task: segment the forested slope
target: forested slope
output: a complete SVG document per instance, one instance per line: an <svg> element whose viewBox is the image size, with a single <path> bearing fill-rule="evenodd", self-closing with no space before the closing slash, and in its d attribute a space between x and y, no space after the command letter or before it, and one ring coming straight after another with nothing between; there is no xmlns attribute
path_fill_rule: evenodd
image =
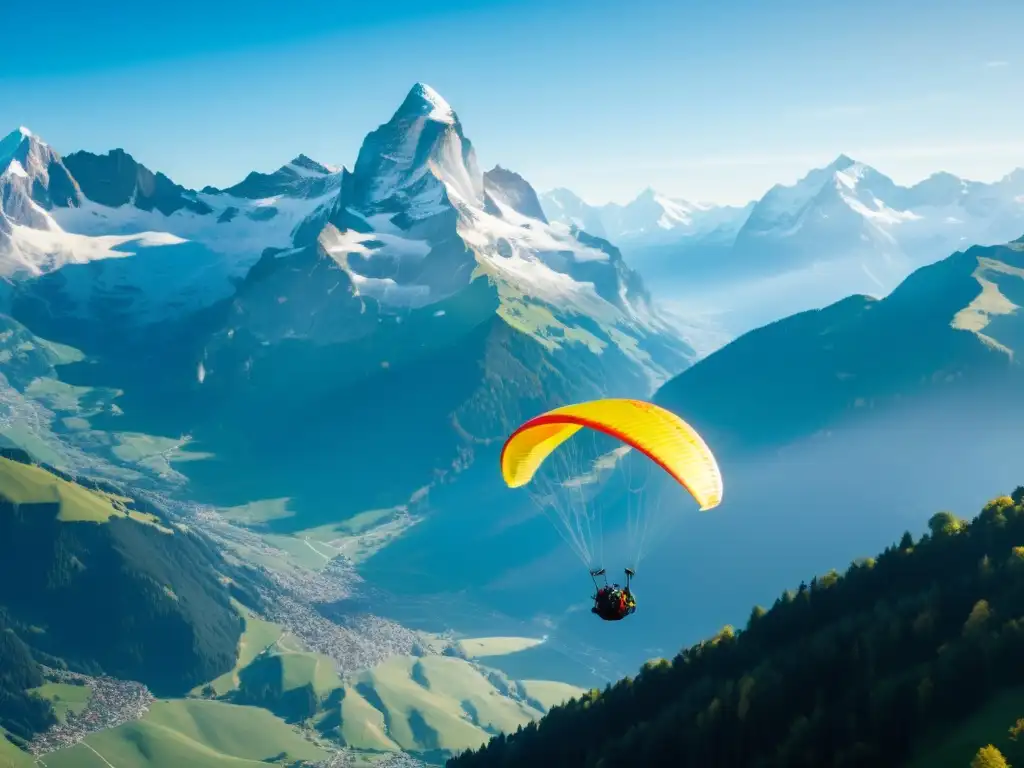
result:
<svg viewBox="0 0 1024 768"><path fill-rule="evenodd" d="M531 724L511 736L497 736L479 750L449 760L449 768L488 766L706 766L748 768L877 768L907 765L948 731L982 709L994 695L1024 683L1024 489L1020 487L1010 496L993 499L971 523L943 511L930 518L929 532L915 542L909 533L877 557L854 562L843 575L831 572L782 595L768 611L755 606L744 631L726 627L714 638L684 650L671 661L651 662L636 676L552 710L538 725Z"/></svg>
<svg viewBox="0 0 1024 768"><path fill-rule="evenodd" d="M157 507L95 481L72 478L50 467L33 462L25 452L0 449L0 729L19 739L28 739L54 722L50 704L28 692L44 682L39 664L142 682L160 696L178 695L233 668L243 623L230 601L231 594L252 603L255 599L245 573L225 562L203 535L172 522Z"/></svg>

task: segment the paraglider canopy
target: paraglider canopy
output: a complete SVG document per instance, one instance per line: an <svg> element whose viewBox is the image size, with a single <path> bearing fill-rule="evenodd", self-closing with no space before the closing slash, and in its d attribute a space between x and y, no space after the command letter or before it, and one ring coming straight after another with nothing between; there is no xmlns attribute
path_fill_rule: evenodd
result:
<svg viewBox="0 0 1024 768"><path fill-rule="evenodd" d="M721 503L723 492L722 476L714 456L699 434L678 416L652 403L629 399L604 399L561 407L531 419L518 428L506 441L501 454L501 468L504 480L509 487L516 488L528 483L549 455L584 427L610 435L644 454L687 489L700 506L701 511L712 509Z"/></svg>

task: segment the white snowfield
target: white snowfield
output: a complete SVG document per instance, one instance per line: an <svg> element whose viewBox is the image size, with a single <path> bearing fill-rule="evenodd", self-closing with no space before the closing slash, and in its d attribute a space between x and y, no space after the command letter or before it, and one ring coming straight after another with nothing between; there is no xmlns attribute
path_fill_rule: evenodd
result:
<svg viewBox="0 0 1024 768"><path fill-rule="evenodd" d="M366 137L351 175L300 156L271 175L256 174L226 192L180 192L187 205L169 214L140 208L136 199L114 208L88 199L56 153L26 131L3 139L4 228L0 228L0 274L30 279L61 269L60 289L71 301L66 311L83 315L109 297L139 322L155 322L205 307L228 296L269 247L287 254L310 243L313 235L322 253L347 273L356 295L375 299L385 311L408 311L451 299L477 278L497 283L503 307L511 299L521 317L531 303L547 305L545 312L520 322L525 331L563 336L573 315L587 316L627 334L668 332L649 306L643 288L611 247L581 238L565 224L545 222L516 208L525 190L532 199L534 191L517 176L517 189L504 190L496 180L486 181L453 107L428 85L417 84L391 119ZM676 205L666 216L681 220L688 212ZM16 163L21 156L37 159L31 168ZM52 199L34 199L40 185ZM51 185L48 173L65 185ZM252 199L268 189L275 195Z"/></svg>
<svg viewBox="0 0 1024 768"><path fill-rule="evenodd" d="M198 243L227 258L233 264L233 271L243 273L257 260L265 248L288 248L292 246L294 229L320 206L333 199L336 193L332 191L315 198L293 197L282 195L256 200L251 200L223 194L196 193L196 199L210 206L214 212L203 215L183 208L167 216L157 211L146 211L128 204L112 209L86 200L78 208L62 208L53 212L55 221L63 231L91 236L161 232L172 234L186 241ZM228 221L217 221L231 208L237 211Z"/></svg>
<svg viewBox="0 0 1024 768"><path fill-rule="evenodd" d="M52 189L52 169L64 170L60 156L27 130L19 128L0 143L0 277L31 278L62 269L103 261L113 262L100 273L68 269L67 292L85 308L89 296L118 290L130 297L139 321L156 321L173 314L197 309L230 295L238 278L242 278L267 248L292 248L296 227L336 198L342 173L317 164L299 165L294 161L277 172L295 178L294 192L254 200L227 194L193 193L192 199L211 208L206 214L184 207L167 216L157 210L142 210L131 201L118 207L108 207L87 199L78 189L73 205L52 204L46 207L33 198L34 188ZM320 181L318 197L304 194L312 186L306 181Z"/></svg>

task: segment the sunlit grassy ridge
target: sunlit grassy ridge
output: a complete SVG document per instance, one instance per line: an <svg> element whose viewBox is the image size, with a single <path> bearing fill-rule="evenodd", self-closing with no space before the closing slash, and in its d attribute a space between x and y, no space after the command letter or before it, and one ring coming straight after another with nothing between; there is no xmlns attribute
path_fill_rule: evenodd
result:
<svg viewBox="0 0 1024 768"><path fill-rule="evenodd" d="M482 744L495 733L515 731L518 727L539 718L553 705L581 694L582 689L560 683L528 682L519 686L498 673L455 657L429 656L425 657L397 657L361 674L345 688L337 713L337 735L345 744L364 750L397 749L418 753L455 752Z"/></svg>
<svg viewBox="0 0 1024 768"><path fill-rule="evenodd" d="M518 637L488 637L484 638L462 639L459 643L460 650L469 658L481 658L511 654L540 645L543 641L539 639Z"/></svg>
<svg viewBox="0 0 1024 768"><path fill-rule="evenodd" d="M216 695L219 699L268 707L293 722L307 718L326 738L364 753L407 751L423 755L453 752L484 743L494 732L511 731L541 716L553 706L583 693L582 688L557 682L530 680L514 682L499 672L458 657L438 656L396 656L373 668L343 680L332 658L307 650L298 639L278 625L263 620L236 604L246 623L235 668L210 684L195 687L192 696ZM513 654L542 642L528 638L483 638L463 640L463 649L480 657ZM310 694L314 709L300 714Z"/></svg>
<svg viewBox="0 0 1024 768"><path fill-rule="evenodd" d="M16 505L59 504L58 519L65 522L83 522L106 523L113 517L127 518L156 527L165 533L174 533L171 529L162 526L154 515L131 510L125 506L132 500L99 491L93 491L60 478L41 467L17 462L0 456L0 497Z"/></svg>
<svg viewBox="0 0 1024 768"><path fill-rule="evenodd" d="M122 768L228 768L265 765L269 762L285 764L299 760L315 761L326 757L327 753L308 740L294 728L265 710L214 701L175 700L155 702L145 719L91 735L83 744L44 756L48 768L90 768L94 765Z"/></svg>
<svg viewBox="0 0 1024 768"><path fill-rule="evenodd" d="M537 680L519 680L516 684L528 702L536 708L546 711L584 693L584 689L570 684L555 681Z"/></svg>

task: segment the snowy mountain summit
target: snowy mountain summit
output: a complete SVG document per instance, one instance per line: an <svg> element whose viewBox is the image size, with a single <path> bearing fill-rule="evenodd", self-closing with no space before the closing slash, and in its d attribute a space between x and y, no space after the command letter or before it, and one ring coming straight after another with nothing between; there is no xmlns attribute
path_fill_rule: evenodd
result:
<svg viewBox="0 0 1024 768"><path fill-rule="evenodd" d="M1013 174L991 185L967 181L946 173L938 173L911 187L902 187L874 168L842 154L828 166L813 170L791 186L776 185L757 202L736 238L734 250L763 262L780 261L791 267L857 258L866 274L874 274L879 290L888 291L914 268L942 258L951 251L975 244L991 244L1016 238L1024 228L1024 207L1020 199L1024 186Z"/></svg>
<svg viewBox="0 0 1024 768"><path fill-rule="evenodd" d="M0 231L10 235L14 226L19 225L43 229L53 229L54 223L48 212L56 207L78 206L82 197L81 190L56 153L27 129L23 127L12 132L0 141Z"/></svg>
<svg viewBox="0 0 1024 768"><path fill-rule="evenodd" d="M455 112L436 91L424 84L416 84L390 120L368 135L364 142L355 165L352 204L369 215L380 213L404 214L412 221L440 213L445 206L458 204L480 206L483 202L483 183L472 145L466 138Z"/></svg>
<svg viewBox="0 0 1024 768"><path fill-rule="evenodd" d="M385 309L416 309L448 299L466 287L472 279L486 276L496 287L505 306L522 301L544 301L562 311L611 318L661 332L638 277L627 269L618 251L609 244L567 226L547 223L535 192L521 176L499 167L485 174L480 171L473 148L454 110L430 86L419 84L412 89L392 118L366 137L352 173L347 175L317 240L320 248L346 272L357 295L372 299Z"/></svg>
<svg viewBox="0 0 1024 768"><path fill-rule="evenodd" d="M100 155L77 151L63 158L25 130L3 141L3 238L0 242L0 268L18 283L15 299L33 323L56 322L35 314L56 305L80 328L117 322L122 331L179 320L229 300L234 307L232 320L209 350L229 350L237 337L259 345L289 340L324 345L373 336L384 317L436 323L456 302L475 323L494 315L551 349L580 343L595 351L613 345L654 379L684 367L692 352L658 316L641 281L611 244L568 225L548 223L534 189L521 176L499 166L484 175L455 110L431 86L416 84L389 120L366 136L352 170L331 168L302 154L271 173L253 172L233 187L190 190L149 169L121 149ZM205 370L215 379L218 366L210 359ZM657 354L644 349L656 339Z"/></svg>

